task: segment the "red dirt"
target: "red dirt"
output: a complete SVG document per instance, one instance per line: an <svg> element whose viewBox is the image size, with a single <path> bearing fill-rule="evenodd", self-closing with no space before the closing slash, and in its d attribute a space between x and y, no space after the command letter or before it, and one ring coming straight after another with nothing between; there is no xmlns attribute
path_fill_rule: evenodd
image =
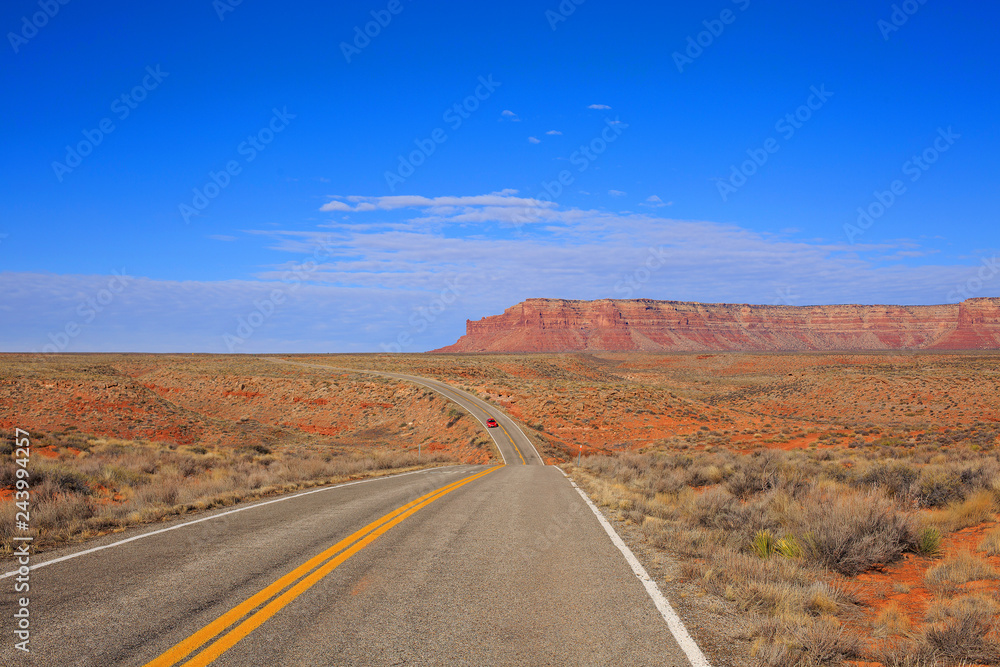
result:
<svg viewBox="0 0 1000 667"><path fill-rule="evenodd" d="M417 443L436 437L438 446L468 463L486 463L489 459L488 449L470 446L470 439L479 429L464 419L447 428L445 413L451 404L435 396L433 401L421 397L423 391L408 383L277 365L252 358L120 355L75 355L44 357L6 354L0 360L0 430L27 429L33 434L59 434L63 440L81 435L129 440L145 440L167 444L236 447L254 443L292 443L334 438L343 445L417 449ZM60 454L43 442L34 441L39 457L56 458Z"/></svg>
<svg viewBox="0 0 1000 667"><path fill-rule="evenodd" d="M850 580L846 580L845 584L866 608L866 615L855 624L859 632L867 634L878 616L885 608L894 603L906 614L916 631L926 623L926 613L935 596L925 585L925 577L927 570L940 562L944 558L962 551L968 551L986 559L993 567L1000 571L1000 556L989 557L975 550L985 533L1000 524L994 521L957 531L943 538L941 558L922 557L912 554L905 554L902 560L881 570L861 574ZM979 580L960 585L957 589L962 593L981 593L1000 596L1000 580ZM897 590L896 586L905 587L910 590Z"/></svg>

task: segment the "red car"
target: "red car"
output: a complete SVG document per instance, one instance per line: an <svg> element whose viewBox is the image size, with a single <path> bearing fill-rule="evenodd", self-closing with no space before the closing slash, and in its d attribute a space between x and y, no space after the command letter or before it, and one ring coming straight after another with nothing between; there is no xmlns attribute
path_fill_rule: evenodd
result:
<svg viewBox="0 0 1000 667"><path fill-rule="evenodd" d="M488 418L486 422L486 426L489 428L494 428L498 426L498 425L495 419L491 418Z"/></svg>

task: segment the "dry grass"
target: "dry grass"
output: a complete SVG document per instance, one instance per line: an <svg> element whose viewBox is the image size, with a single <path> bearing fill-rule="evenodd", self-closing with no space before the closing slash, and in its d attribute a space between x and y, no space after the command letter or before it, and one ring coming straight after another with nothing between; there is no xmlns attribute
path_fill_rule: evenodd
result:
<svg viewBox="0 0 1000 667"><path fill-rule="evenodd" d="M996 556L1000 555L1000 526L994 528L985 534L977 547L977 551L984 552L989 556Z"/></svg>
<svg viewBox="0 0 1000 667"><path fill-rule="evenodd" d="M996 498L990 490L983 489L975 492L964 500L951 502L943 509L934 511L929 514L926 520L928 524L938 527L944 533L952 532L965 528L979 525L993 519L996 511Z"/></svg>
<svg viewBox="0 0 1000 667"><path fill-rule="evenodd" d="M958 586L973 581L992 579L997 579L1000 575L986 560L967 551L960 551L934 566L928 569L925 575L925 581L928 587L933 590L946 593L955 591Z"/></svg>
<svg viewBox="0 0 1000 667"><path fill-rule="evenodd" d="M876 636L882 637L903 635L910 632L912 625L910 618L899 606L897 602L893 602L888 605L879 613L874 622L873 627Z"/></svg>
<svg viewBox="0 0 1000 667"><path fill-rule="evenodd" d="M996 455L915 447L896 446L864 450L758 450L745 455L714 447L704 451L654 448L644 453L585 457L574 474L596 501L638 527L650 545L674 554L686 579L754 619L747 634L758 663L771 666L837 664L852 657L868 657L861 637L843 628L862 613L852 595L830 584L832 572L847 577L896 562L906 552L930 554L940 549L942 535L992 518L996 498L990 486L1000 467ZM887 607L874 621L875 636L902 642L900 650L925 661L911 664L955 665L955 653L959 634L970 631L970 614L956 612L916 635L910 619L897 607ZM996 575L984 560L964 552L944 560L927 573L928 587L942 594L954 594L962 583ZM934 506L929 523L918 520L917 509ZM885 664L906 664L901 656L887 656ZM975 648L986 656L988 641Z"/></svg>
<svg viewBox="0 0 1000 667"><path fill-rule="evenodd" d="M82 539L130 525L158 520L167 517L347 479L351 477L452 461L446 454L425 452L419 461L414 451L361 450L337 446L301 446L273 449L260 445L238 449L170 446L156 443L73 437L74 449L55 447L59 457L52 459L37 455L31 459L31 524L37 535L34 547L44 549L71 540ZM12 548L14 503L0 503L0 554L10 554ZM0 479L14 475L9 455L0 465Z"/></svg>
<svg viewBox="0 0 1000 667"><path fill-rule="evenodd" d="M1000 645L996 640L995 632L998 627L998 602L981 595L969 595L944 604L938 604L929 611L929 617L933 622L921 636L922 652L945 658L967 660L974 663L995 664L1000 660Z"/></svg>

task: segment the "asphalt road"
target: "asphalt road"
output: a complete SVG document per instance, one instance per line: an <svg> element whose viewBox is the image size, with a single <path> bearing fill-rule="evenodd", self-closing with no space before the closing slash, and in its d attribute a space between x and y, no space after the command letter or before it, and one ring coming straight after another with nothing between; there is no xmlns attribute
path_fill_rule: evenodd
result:
<svg viewBox="0 0 1000 667"><path fill-rule="evenodd" d="M522 465L517 453L528 454L508 427L514 443L498 444L509 462L504 466L453 466L319 490L215 512L192 526L181 520L103 538L80 547L39 556L36 563L72 556L31 572L31 654L17 652L9 629L14 600L13 577L0 578L4 625L0 665L243 665L691 665L638 577L572 484L554 466ZM149 536L88 553L92 549L145 533ZM492 409L468 402L469 411Z"/></svg>
<svg viewBox="0 0 1000 667"><path fill-rule="evenodd" d="M498 427L487 429L492 437L505 462L511 465L544 465L544 462L532 443L511 418L494 406L474 395L451 385L437 380L393 372L373 371L334 367L327 365L267 358L273 362L334 371L375 375L408 381L437 392L459 405L473 415L486 430L486 419L493 418L498 422Z"/></svg>

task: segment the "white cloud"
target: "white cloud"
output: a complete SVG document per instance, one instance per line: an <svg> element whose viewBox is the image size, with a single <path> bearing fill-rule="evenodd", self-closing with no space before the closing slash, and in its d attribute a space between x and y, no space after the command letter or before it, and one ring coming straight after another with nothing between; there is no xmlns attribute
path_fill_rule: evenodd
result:
<svg viewBox="0 0 1000 667"><path fill-rule="evenodd" d="M587 107L588 109L601 110L610 110L611 108L610 106L602 104L592 104Z"/></svg>
<svg viewBox="0 0 1000 667"><path fill-rule="evenodd" d="M71 343L67 351L226 351L222 338L277 288L289 296L239 350L246 352L283 351L320 352L378 350L408 333L414 340L407 352L448 345L464 333L465 319L494 314L530 296L585 299L626 297L738 303L772 303L776 293L793 294L797 305L841 303L933 304L947 302L955 285L965 283L979 261L937 266L915 256L924 248L914 240L877 245L797 241L716 222L671 219L649 210L641 214L578 209L518 196L515 190L503 190L480 196L340 197L334 200L350 208L345 222L340 208L327 228L304 230L248 229L253 238L264 240L276 259L252 276L226 281L167 281L136 277ZM81 322L78 305L107 286L109 277L0 272L0 313L17 313L19 326L0 333L0 350L38 350L71 321ZM413 327L414 314L433 303L451 283L459 294L419 333ZM654 252L659 267L631 291L627 285ZM310 259L317 264L302 280L289 280L290 271ZM521 223L527 213L534 224L506 230L496 224ZM360 205L373 206L374 212L356 213ZM396 210L390 221L379 217Z"/></svg>
<svg viewBox="0 0 1000 667"><path fill-rule="evenodd" d="M354 212L399 210L404 209L423 209L424 215L417 219L423 222L468 223L499 222L514 225L563 220L566 214L558 211L555 203L539 199L517 196L518 190L504 189L487 195L426 197L420 196L384 196L378 197L356 196L338 197L320 207L320 211L339 211L348 210ZM356 203L352 208L348 202Z"/></svg>
<svg viewBox="0 0 1000 667"><path fill-rule="evenodd" d="M209 235L207 238L214 240L226 242L232 242L237 240L236 236L224 235Z"/></svg>
<svg viewBox="0 0 1000 667"><path fill-rule="evenodd" d="M556 130L550 130L545 133L548 135L560 135L564 134L560 131Z"/></svg>
<svg viewBox="0 0 1000 667"><path fill-rule="evenodd" d="M533 136L528 136L528 141L533 144L538 144L542 142L537 138Z"/></svg>
<svg viewBox="0 0 1000 667"><path fill-rule="evenodd" d="M613 189L608 191L608 194L614 197L621 197L626 195L627 193L623 191Z"/></svg>
<svg viewBox="0 0 1000 667"><path fill-rule="evenodd" d="M670 206L674 202L664 202L658 195L652 195L639 205L643 206L658 207Z"/></svg>
<svg viewBox="0 0 1000 667"><path fill-rule="evenodd" d="M335 196L332 200L321 207L319 211L356 211L389 210L411 208L426 208L448 206L545 207L553 207L553 203L530 198L516 197L517 190L505 189L487 195L467 196L451 196L429 197L410 195L384 196ZM349 203L354 203L353 208Z"/></svg>
<svg viewBox="0 0 1000 667"><path fill-rule="evenodd" d="M503 110L501 113L502 119L505 118L513 122L520 122L520 119L517 114L510 110Z"/></svg>

